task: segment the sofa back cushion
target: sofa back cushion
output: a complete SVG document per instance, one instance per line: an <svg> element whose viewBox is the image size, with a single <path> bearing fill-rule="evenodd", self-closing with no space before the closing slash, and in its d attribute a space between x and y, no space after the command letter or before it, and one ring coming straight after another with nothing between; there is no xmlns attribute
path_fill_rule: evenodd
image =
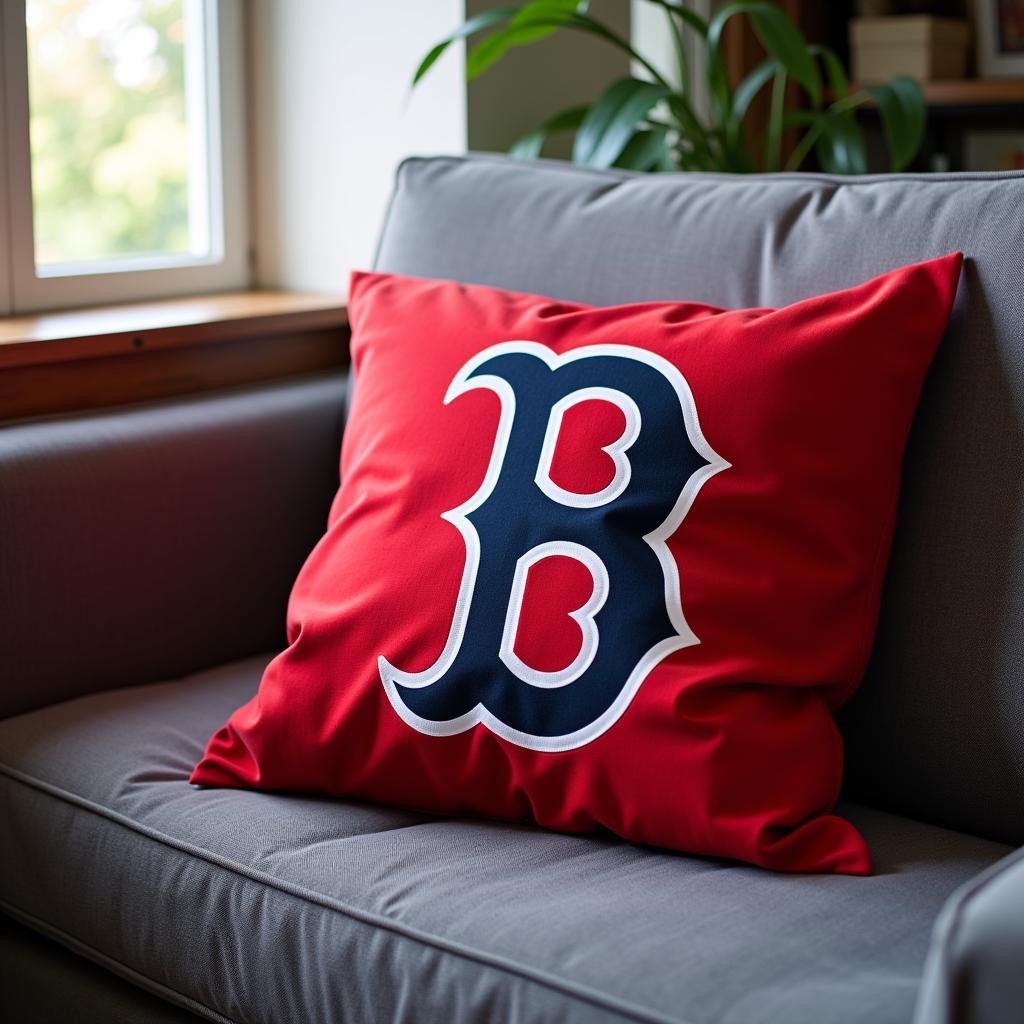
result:
<svg viewBox="0 0 1024 1024"><path fill-rule="evenodd" d="M857 283L896 267L961 249L968 259L949 329L927 381L906 456L903 496L874 655L861 691L840 716L846 741L848 789L853 795L913 816L1009 842L1024 843L1024 259L1024 174L899 175L850 179L822 176L641 175L487 157L408 160L401 168L375 266L389 273L456 279L595 304L679 298L724 306L778 306ZM871 394L864 394L865 415L870 415Z"/></svg>

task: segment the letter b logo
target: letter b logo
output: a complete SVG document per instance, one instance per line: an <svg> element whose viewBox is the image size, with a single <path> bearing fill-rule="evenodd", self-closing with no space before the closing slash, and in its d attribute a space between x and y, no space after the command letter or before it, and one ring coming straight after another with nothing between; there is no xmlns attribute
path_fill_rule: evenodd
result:
<svg viewBox="0 0 1024 1024"><path fill-rule="evenodd" d="M445 398L446 404L470 389L488 388L500 395L502 413L487 474L479 491L463 505L443 514L461 533L467 550L462 580L447 643L434 665L419 673L402 672L381 655L379 673L392 705L407 724L428 735L452 735L480 723L513 744L544 751L566 750L594 740L620 717L651 670L671 652L699 642L687 624L680 604L678 570L665 542L679 526L705 480L728 466L703 439L689 386L673 364L642 349L616 345L592 345L561 356L534 342L512 342L491 347L470 360L456 375ZM584 637L578 654L565 669L544 673L525 664L513 650L529 567L554 554L576 559L591 573L592 596L572 614ZM599 398L619 406L627 424L622 437L604 448L616 469L612 481L596 493L580 494L560 488L549 475L563 414L576 403Z"/></svg>

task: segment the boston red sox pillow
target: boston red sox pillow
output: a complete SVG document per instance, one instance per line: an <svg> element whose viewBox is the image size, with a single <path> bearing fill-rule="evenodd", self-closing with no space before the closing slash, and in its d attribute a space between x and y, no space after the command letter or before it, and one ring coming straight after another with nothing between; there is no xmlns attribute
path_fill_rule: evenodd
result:
<svg viewBox="0 0 1024 1024"><path fill-rule="evenodd" d="M951 255L784 308L729 311L678 301L595 308L483 287L378 274L355 274L351 290L352 356L358 380L342 451L342 481L325 534L299 575L288 610L288 648L269 665L257 694L214 735L191 780L207 785L325 793L396 803L445 814L477 813L577 832L601 827L633 840L790 871L868 872L870 854L854 826L831 813L840 785L843 750L831 713L856 688L870 649L893 526L903 450L925 372L946 325L962 258Z"/></svg>

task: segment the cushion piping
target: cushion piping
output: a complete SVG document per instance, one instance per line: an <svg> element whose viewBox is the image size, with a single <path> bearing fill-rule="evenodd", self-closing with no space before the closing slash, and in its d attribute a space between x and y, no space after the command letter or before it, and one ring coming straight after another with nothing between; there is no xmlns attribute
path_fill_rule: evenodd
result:
<svg viewBox="0 0 1024 1024"><path fill-rule="evenodd" d="M732 182L739 184L755 181L765 184L777 182L816 182L841 187L871 186L908 181L931 184L957 184L967 181L987 181L1016 180L1024 183L1024 170L1003 170L999 171L948 172L944 173L912 172L886 173L853 176L833 175L820 172L780 172L749 174L740 174L724 172L676 172L659 176L666 181L675 180L683 176L694 181ZM600 179L623 181L651 179L649 172L640 172L617 168L595 168L553 159L539 159L530 162L556 173L585 175ZM403 169L410 164L487 164L513 166L520 161L500 153L472 153L467 155L412 155L402 160L397 168L396 179L400 182Z"/></svg>
<svg viewBox="0 0 1024 1024"><path fill-rule="evenodd" d="M14 920L49 939L57 942L79 955L106 969L142 989L190 1012L204 1016L218 1024L239 1024L234 1019L223 1015L197 1000L157 981L79 939L5 900L0 899L0 909Z"/></svg>
<svg viewBox="0 0 1024 1024"><path fill-rule="evenodd" d="M235 862L149 827L113 810L0 762L0 773L23 785L88 811L171 848L293 897L338 913L366 925L384 930L442 952L511 974L525 981L551 989L566 996L644 1024L690 1024L680 1017L670 1017L634 1005L581 984L569 981L498 955L477 950L348 904Z"/></svg>
<svg viewBox="0 0 1024 1024"><path fill-rule="evenodd" d="M1024 861L1024 847L1020 847L976 876L951 895L946 905L945 913L941 914L936 926L936 934L933 940L941 967L941 978L943 986L948 991L953 976L951 966L955 959L954 949L962 924L964 916L973 900L981 893L1007 873L1019 867Z"/></svg>

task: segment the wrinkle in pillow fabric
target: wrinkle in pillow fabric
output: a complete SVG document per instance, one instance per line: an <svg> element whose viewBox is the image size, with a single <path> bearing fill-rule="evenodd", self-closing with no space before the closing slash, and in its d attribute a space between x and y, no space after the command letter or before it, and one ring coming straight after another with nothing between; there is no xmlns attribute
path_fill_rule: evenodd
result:
<svg viewBox="0 0 1024 1024"><path fill-rule="evenodd" d="M605 828L634 841L796 872L869 873L870 853L854 826L832 813L841 782L842 744L831 715L858 684L870 649L893 528L903 450L925 373L946 326L963 258L955 253L784 308L731 311L678 301L595 308L484 287L379 274L355 274L351 287L352 358L359 381L342 448L342 480L324 537L298 576L288 610L288 648L268 666L257 695L216 732L191 777L197 784L337 794L451 814L471 812L574 832Z"/></svg>

